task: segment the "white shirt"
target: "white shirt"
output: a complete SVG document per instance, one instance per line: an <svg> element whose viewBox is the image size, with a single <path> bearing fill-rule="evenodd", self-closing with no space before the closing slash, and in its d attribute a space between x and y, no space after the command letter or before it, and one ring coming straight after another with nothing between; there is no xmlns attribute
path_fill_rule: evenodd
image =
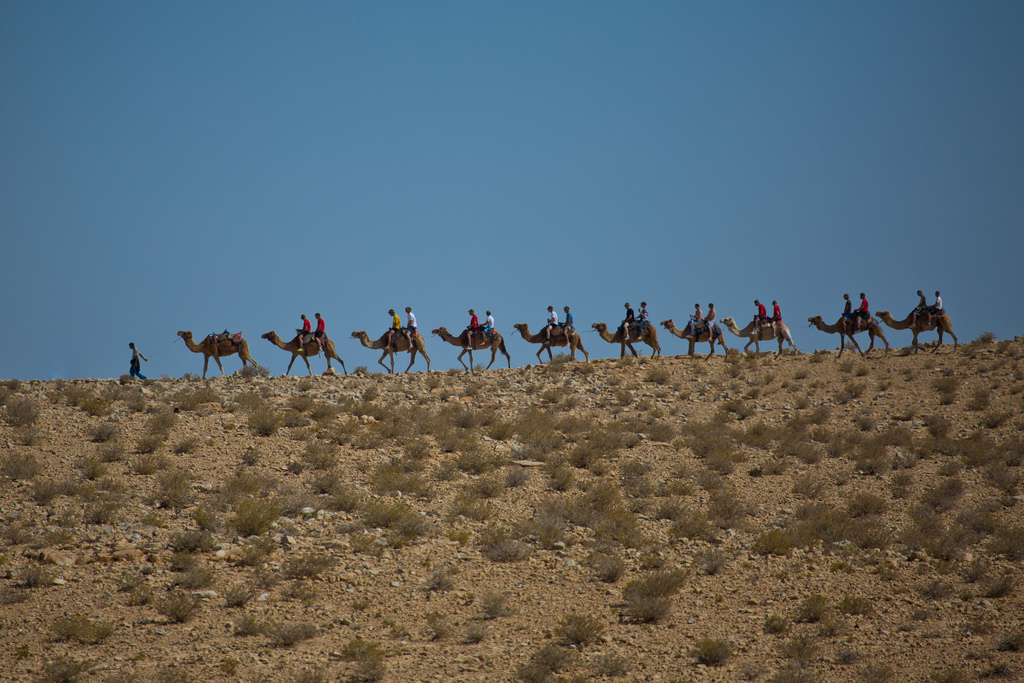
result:
<svg viewBox="0 0 1024 683"><path fill-rule="evenodd" d="M407 313L408 321L408 327L417 327L416 319L415 315L411 311Z"/></svg>
<svg viewBox="0 0 1024 683"><path fill-rule="evenodd" d="M549 314L548 320L549 324L558 325L558 317L557 312L553 311Z"/></svg>
<svg viewBox="0 0 1024 683"><path fill-rule="evenodd" d="M485 322L485 326L493 329L495 327L495 323L494 319L492 315L488 315Z"/></svg>
<svg viewBox="0 0 1024 683"><path fill-rule="evenodd" d="M937 309L942 309L943 306L941 297L940 296L936 296L935 307Z"/></svg>

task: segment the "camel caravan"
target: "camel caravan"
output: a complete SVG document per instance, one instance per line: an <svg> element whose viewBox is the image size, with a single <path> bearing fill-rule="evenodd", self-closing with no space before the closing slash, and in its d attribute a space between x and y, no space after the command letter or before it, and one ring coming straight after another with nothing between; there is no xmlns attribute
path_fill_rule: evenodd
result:
<svg viewBox="0 0 1024 683"><path fill-rule="evenodd" d="M939 339L931 346L932 353L941 348L946 333L952 338L954 353L959 344L937 290L935 303L929 305L919 290L920 302L903 320L897 320L887 309L869 314L867 300L862 292L860 308L853 310L849 295L843 295L847 306L835 324L827 324L820 315L808 318L809 327L840 336L839 359L848 345L865 357L880 341L887 357L890 347L883 330L883 325L895 330L911 330L914 354L920 350L919 334L936 330ZM659 324L673 335L688 342L688 356L694 356L696 344L708 343L710 348L705 361L715 354L715 347L719 344L727 356L730 351L725 339L725 330L746 342L742 350L746 355L753 344L755 357L760 356L760 342L777 342L774 356L779 357L786 343L794 353L800 353L775 301L773 315L768 316L766 307L756 300L757 312L753 320L741 329L732 316L718 320L712 303L705 316L698 304L681 330L670 317ZM403 326L398 315L391 309L392 325L380 338L371 339L366 331L352 332L351 337L367 348L382 352L377 362L390 374L394 372L395 354L409 353L409 363L405 371L411 370L418 356L423 356L429 373L431 364L423 335L419 333L411 307L406 307L407 324ZM474 371L473 351L490 352L491 358L485 369L491 369L499 352L511 369L511 359L502 334L497 331L490 310L483 325L479 324L475 311L470 308L471 324L456 335L443 326L433 329L430 334L461 350L456 359L466 371ZM309 319L302 315L303 325L287 343L272 330L261 336L275 346L291 354L285 375L289 374L296 359L301 358L312 377L310 359L323 355L327 363L326 375L335 375L331 360L338 362L347 375L345 363L337 353L334 342L326 335L323 317L316 313L317 329L312 331ZM643 344L650 348L652 358L663 355L656 328L650 321L644 301L637 316L627 301L626 317L613 333L605 322L592 323L591 330L606 342L620 347L620 358L625 358L626 350L635 358L643 354L634 345ZM553 360L553 349L567 349L570 360L575 361L578 350L589 363L589 354L578 331L574 327L569 306L564 307L565 319L560 322L553 308L549 306L547 324L538 333L532 333L527 322L512 325L525 342L539 346L535 356L541 364L544 351ZM196 344L191 331L178 331L189 350L204 356L203 375L205 380L211 357L224 375L221 358L237 354L243 364L258 368L241 333L214 333ZM855 337L867 333L870 345L863 351ZM469 355L469 365L462 359Z"/></svg>

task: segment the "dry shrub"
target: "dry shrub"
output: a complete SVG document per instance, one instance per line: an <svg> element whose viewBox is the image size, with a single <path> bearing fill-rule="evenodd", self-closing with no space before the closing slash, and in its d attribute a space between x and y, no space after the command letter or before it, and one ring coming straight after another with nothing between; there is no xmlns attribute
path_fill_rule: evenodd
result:
<svg viewBox="0 0 1024 683"><path fill-rule="evenodd" d="M116 630L113 623L95 620L79 615L74 616L62 616L57 618L53 626L53 631L56 639L62 641L76 641L83 644L97 644L102 643Z"/></svg>
<svg viewBox="0 0 1024 683"><path fill-rule="evenodd" d="M784 616L773 614L766 617L763 628L764 632L768 634L778 635L788 633L791 627L790 623Z"/></svg>
<svg viewBox="0 0 1024 683"><path fill-rule="evenodd" d="M509 616L514 612L508 604L508 593L493 591L488 591L481 596L480 603L483 619L490 620Z"/></svg>
<svg viewBox="0 0 1024 683"><path fill-rule="evenodd" d="M284 564L282 571L283 576L288 579L310 578L317 577L331 568L336 564L336 560L332 557L318 553L308 553L303 555L290 557Z"/></svg>
<svg viewBox="0 0 1024 683"><path fill-rule="evenodd" d="M1000 527L995 533L988 546L988 551L992 554L1000 555L1011 561L1019 561L1024 559L1024 525L1013 525Z"/></svg>
<svg viewBox="0 0 1024 683"><path fill-rule="evenodd" d="M384 679L387 671L385 651L380 644L357 637L346 644L340 651L342 659L354 663L354 667L348 672L347 681L370 683Z"/></svg>
<svg viewBox="0 0 1024 683"><path fill-rule="evenodd" d="M921 499L922 503L931 508L937 512L943 512L951 509L955 507L963 493L964 486L961 480L957 478L946 478L936 486L927 490L922 494Z"/></svg>
<svg viewBox="0 0 1024 683"><path fill-rule="evenodd" d="M624 614L629 620L641 623L650 623L659 621L667 615L671 608L670 597L678 592L688 577L685 571L678 570L659 570L628 582L623 591L623 598L626 604Z"/></svg>
<svg viewBox="0 0 1024 683"><path fill-rule="evenodd" d="M695 643L691 651L698 663L708 666L721 666L728 660L732 653L733 649L732 643L724 639L700 638Z"/></svg>
<svg viewBox="0 0 1024 683"><path fill-rule="evenodd" d="M43 464L30 452L11 452L4 457L2 465L0 465L0 472L4 476L16 481L21 480L31 480L41 472L43 468Z"/></svg>
<svg viewBox="0 0 1024 683"><path fill-rule="evenodd" d="M303 641L315 637L318 633L317 627L311 624L305 623L297 624L283 624L270 627L266 631L270 638L273 645L277 647L291 647Z"/></svg>
<svg viewBox="0 0 1024 683"><path fill-rule="evenodd" d="M603 552L593 552L588 559L588 564L595 574L596 578L605 583L615 583L625 572L626 567L623 559L617 555Z"/></svg>
<svg viewBox="0 0 1024 683"><path fill-rule="evenodd" d="M158 602L156 608L157 612L173 623L185 623L194 618L201 608L201 599L182 591L172 591L162 600Z"/></svg>
<svg viewBox="0 0 1024 683"><path fill-rule="evenodd" d="M848 502L847 509L850 517L855 518L871 515L878 515L884 513L887 508L885 501L880 497L870 493L863 492L855 494Z"/></svg>
<svg viewBox="0 0 1024 683"><path fill-rule="evenodd" d="M573 613L561 618L554 630L554 634L559 643L566 646L585 646L597 642L602 636L604 632L604 626L600 621L589 615L583 615Z"/></svg>
<svg viewBox="0 0 1024 683"><path fill-rule="evenodd" d="M249 426L255 434L266 437L274 435L283 424L284 420L278 413L268 406L261 406L251 411L248 421Z"/></svg>
<svg viewBox="0 0 1024 683"><path fill-rule="evenodd" d="M4 410L5 420L13 427L27 427L35 424L39 418L40 412L38 405L31 399L19 396L9 401Z"/></svg>
<svg viewBox="0 0 1024 683"><path fill-rule="evenodd" d="M375 470L371 478L372 487L379 493L389 493L397 491L403 494L427 499L431 494L430 483L419 474L406 472L401 462L392 462L379 465Z"/></svg>
<svg viewBox="0 0 1024 683"><path fill-rule="evenodd" d="M216 390L209 386L205 386L200 388L190 389L186 388L177 392L172 398L178 405L181 410L190 411L196 410L200 405L208 403L221 403L223 402Z"/></svg>
<svg viewBox="0 0 1024 683"><path fill-rule="evenodd" d="M551 680L553 674L571 667L575 660L575 654L572 650L552 643L548 643L539 648L530 658L529 662L521 667L516 671L516 677L526 683L545 683Z"/></svg>
<svg viewBox="0 0 1024 683"><path fill-rule="evenodd" d="M483 555L488 559L495 562L518 562L526 559L530 553L530 548L521 539L521 534L509 527L494 525L483 530L480 534L479 539Z"/></svg>

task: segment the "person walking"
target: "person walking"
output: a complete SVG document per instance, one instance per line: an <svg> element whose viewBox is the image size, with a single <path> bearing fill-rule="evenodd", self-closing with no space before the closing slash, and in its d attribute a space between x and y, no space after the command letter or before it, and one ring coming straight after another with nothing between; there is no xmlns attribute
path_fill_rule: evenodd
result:
<svg viewBox="0 0 1024 683"><path fill-rule="evenodd" d="M130 362L130 377L138 377L139 379L146 380L147 378L141 374L140 369L141 365L139 359L146 360L148 363L148 359L137 350L133 342L128 345L132 352L132 358Z"/></svg>

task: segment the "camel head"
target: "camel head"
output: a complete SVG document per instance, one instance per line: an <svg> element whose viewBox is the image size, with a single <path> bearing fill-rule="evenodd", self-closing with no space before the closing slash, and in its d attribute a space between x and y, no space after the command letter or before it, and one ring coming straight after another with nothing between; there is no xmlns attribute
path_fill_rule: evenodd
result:
<svg viewBox="0 0 1024 683"><path fill-rule="evenodd" d="M178 331L176 335L186 340L191 340L192 338L192 332L190 331Z"/></svg>
<svg viewBox="0 0 1024 683"><path fill-rule="evenodd" d="M277 338L276 331L271 331L260 336L272 342L274 342Z"/></svg>
<svg viewBox="0 0 1024 683"><path fill-rule="evenodd" d="M735 322L733 318L729 317L727 317L722 319L722 323L728 327L735 326Z"/></svg>
<svg viewBox="0 0 1024 683"><path fill-rule="evenodd" d="M513 325L514 329L518 330L516 331L524 332L528 330L528 324L526 323L519 323Z"/></svg>
<svg viewBox="0 0 1024 683"><path fill-rule="evenodd" d="M823 324L823 320L821 316L813 316L808 318L808 322L813 325L818 326Z"/></svg>
<svg viewBox="0 0 1024 683"><path fill-rule="evenodd" d="M368 334L364 331L355 331L351 333L351 337L354 338L359 339L366 338Z"/></svg>
<svg viewBox="0 0 1024 683"><path fill-rule="evenodd" d="M891 313L886 310L875 312L875 316L882 319L892 319Z"/></svg>
<svg viewBox="0 0 1024 683"><path fill-rule="evenodd" d="M673 327L675 327L673 319L669 319L662 321L660 324L666 329L670 329Z"/></svg>
<svg viewBox="0 0 1024 683"><path fill-rule="evenodd" d="M607 331L607 327L605 323L600 322L592 324L592 328L600 332L604 332Z"/></svg>
<svg viewBox="0 0 1024 683"><path fill-rule="evenodd" d="M434 335L448 334L448 332L446 328L442 326L431 331L431 334Z"/></svg>

